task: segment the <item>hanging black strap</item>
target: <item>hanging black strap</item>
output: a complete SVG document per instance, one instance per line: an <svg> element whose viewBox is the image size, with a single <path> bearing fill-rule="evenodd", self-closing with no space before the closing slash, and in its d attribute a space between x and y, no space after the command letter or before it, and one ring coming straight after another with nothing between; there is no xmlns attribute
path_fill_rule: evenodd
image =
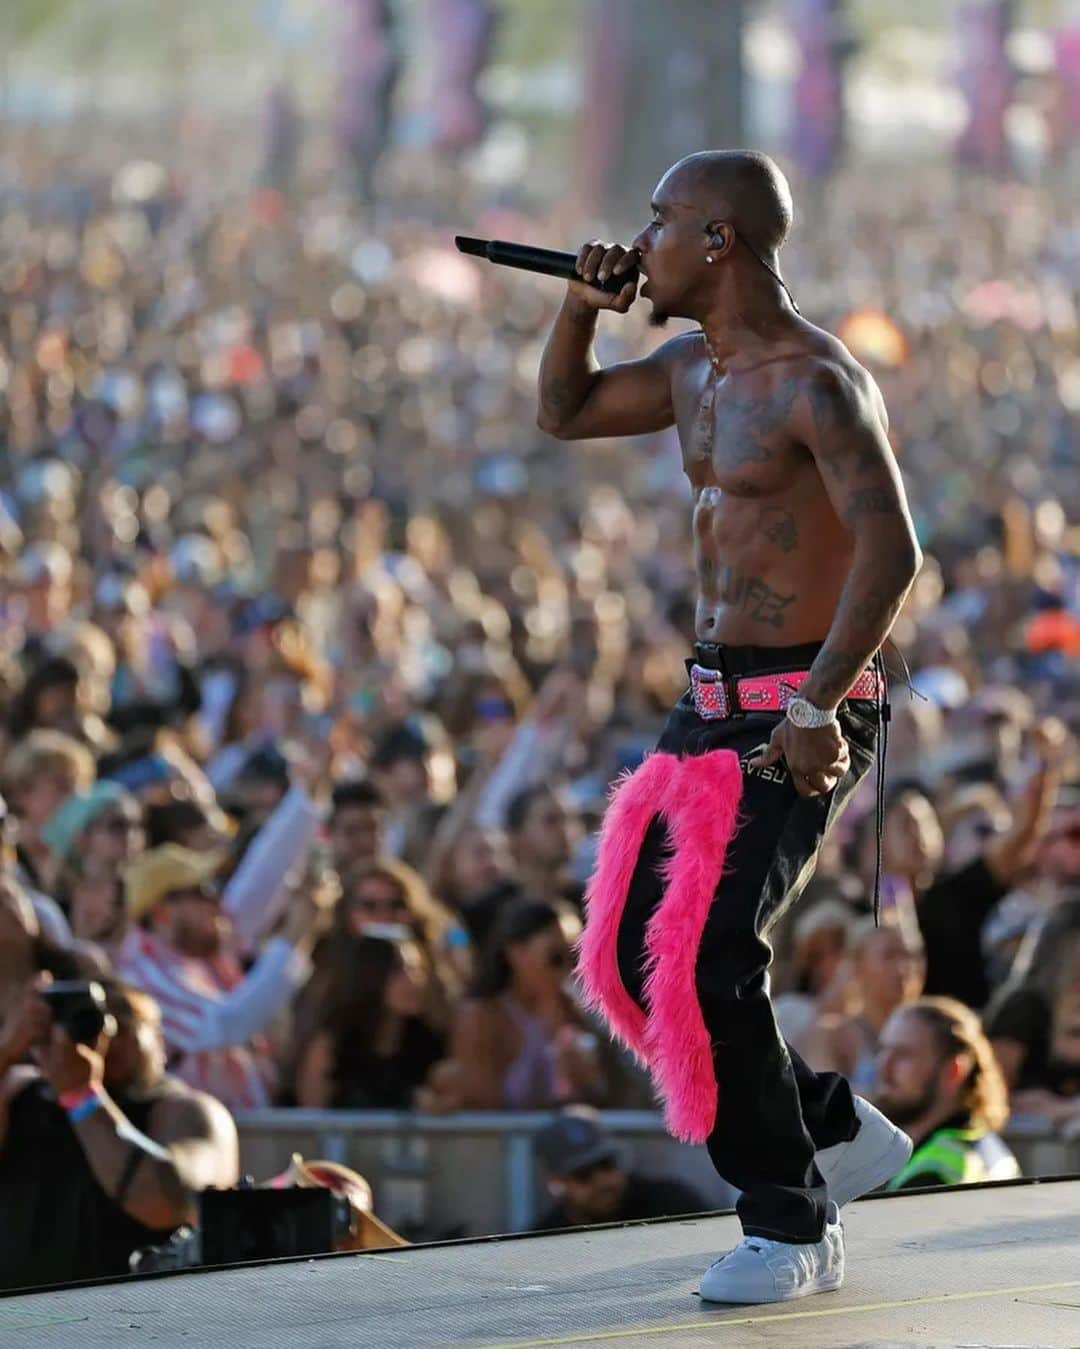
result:
<svg viewBox="0 0 1080 1349"><path fill-rule="evenodd" d="M138 1144L132 1143L129 1147L124 1169L116 1189L112 1197L114 1202L121 1207L141 1162L149 1155Z"/></svg>
<svg viewBox="0 0 1080 1349"><path fill-rule="evenodd" d="M886 787L886 767L889 725L891 710L888 697L888 679L883 657L879 649L874 658L874 667L878 676L877 705L877 724L878 728L877 749L876 820L876 861L874 891L874 912L875 926L880 925L880 887L881 883Z"/></svg>

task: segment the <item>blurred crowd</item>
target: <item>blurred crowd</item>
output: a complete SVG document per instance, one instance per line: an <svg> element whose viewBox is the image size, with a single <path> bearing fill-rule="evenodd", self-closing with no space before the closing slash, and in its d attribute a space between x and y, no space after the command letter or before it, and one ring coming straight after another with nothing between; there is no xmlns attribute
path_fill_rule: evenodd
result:
<svg viewBox="0 0 1080 1349"><path fill-rule="evenodd" d="M118 1014L112 1049L77 1055L119 1110L147 1119L147 1073L189 1128L221 1145L162 1192L236 1179L235 1136L217 1113L272 1105L431 1111L649 1106L649 1085L577 1004L572 953L608 785L642 760L683 688L694 611L686 490L672 433L621 443L560 444L535 429L535 379L559 283L478 266L456 255L442 230L364 212L333 194L193 199L151 163L99 178L14 141L0 161L0 776L5 806L0 884L0 1039L9 1155L21 1101L71 1091L76 1064L53 1043L32 994L49 980L99 979ZM872 178L840 177L799 218L785 273L806 314L843 335L881 381L926 560L886 654L893 677L881 927L873 924L874 784L844 815L806 897L777 933L774 990L783 1031L816 1068L837 1067L907 1120L929 1117L943 1060L905 1049L895 1019L922 994L956 999L981 1017L1014 1111L1068 1128L1080 1121L1080 777L1072 734L1080 707L1080 220L1070 186ZM603 327L597 354L607 364L655 342L640 307ZM151 1233L179 1222L186 1203L144 1196L133 1219ZM109 1071L109 1058L131 1023L152 1068ZM483 222L535 238L538 226L503 214ZM570 1136L593 1170L611 1154Z"/></svg>

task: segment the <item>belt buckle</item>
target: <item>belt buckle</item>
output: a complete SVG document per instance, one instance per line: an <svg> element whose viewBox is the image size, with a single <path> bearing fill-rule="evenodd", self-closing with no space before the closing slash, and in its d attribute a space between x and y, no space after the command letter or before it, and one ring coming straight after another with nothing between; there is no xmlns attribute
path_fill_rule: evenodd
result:
<svg viewBox="0 0 1080 1349"><path fill-rule="evenodd" d="M695 663L690 668L691 691L696 712L703 719L707 720L727 718L730 714L730 703L728 691L722 671L709 669Z"/></svg>

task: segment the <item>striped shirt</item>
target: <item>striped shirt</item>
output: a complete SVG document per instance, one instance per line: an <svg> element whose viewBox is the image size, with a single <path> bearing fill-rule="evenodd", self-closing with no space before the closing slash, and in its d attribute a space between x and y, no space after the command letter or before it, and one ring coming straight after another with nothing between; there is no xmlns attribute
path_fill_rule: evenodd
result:
<svg viewBox="0 0 1080 1349"><path fill-rule="evenodd" d="M246 977L234 955L226 951L208 959L184 955L154 933L135 927L127 935L115 963L120 976L153 996L161 1008L163 1033L171 1072L191 1086L215 1096L231 1110L259 1108L270 1103L274 1084L274 1064L269 1044L260 1032L285 1006L310 973L310 961L281 936L270 940Z"/></svg>

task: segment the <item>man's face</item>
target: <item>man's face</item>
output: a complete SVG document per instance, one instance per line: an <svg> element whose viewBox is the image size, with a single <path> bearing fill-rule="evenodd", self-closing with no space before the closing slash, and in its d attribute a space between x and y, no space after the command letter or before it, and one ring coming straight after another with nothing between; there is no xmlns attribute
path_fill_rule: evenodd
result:
<svg viewBox="0 0 1080 1349"><path fill-rule="evenodd" d="M523 860L537 865L554 868L564 865L569 859L571 852L568 822L565 810L556 797L544 795L534 800L530 807L519 836L519 853Z"/></svg>
<svg viewBox="0 0 1080 1349"><path fill-rule="evenodd" d="M117 1033L109 1044L105 1062L105 1080L107 1088L129 1090L146 1090L160 1081L166 1069L166 1055L159 1016L130 1014L117 1017L118 1026Z"/></svg>
<svg viewBox="0 0 1080 1349"><path fill-rule="evenodd" d="M923 1118L931 1111L948 1104L949 1090L944 1082L945 1062L931 1027L921 1015L900 1011L893 1015L884 1027L879 1045L878 1062L879 1088L875 1103L895 1124L903 1126Z"/></svg>
<svg viewBox="0 0 1080 1349"><path fill-rule="evenodd" d="M614 1216L617 1212L626 1190L627 1176L613 1157L600 1160L578 1171L557 1178L563 1187L567 1208L584 1222L602 1222Z"/></svg>
<svg viewBox="0 0 1080 1349"><path fill-rule="evenodd" d="M383 810L378 806L366 804L349 804L338 808L333 817L330 827L329 835L335 866L340 871L347 871L354 868L372 865L381 853L383 821Z"/></svg>
<svg viewBox="0 0 1080 1349"><path fill-rule="evenodd" d="M197 958L210 958L220 951L227 928L227 921L221 909L219 887L212 881L200 887L189 887L172 891L163 897L156 909L156 925L172 946L182 954Z"/></svg>
<svg viewBox="0 0 1080 1349"><path fill-rule="evenodd" d="M652 322L659 326L672 316L685 316L685 300L699 283L707 269L705 261L708 240L701 208L691 200L690 185L685 176L669 171L657 186L651 204L652 220L635 238L632 245L641 255L641 269L646 279L639 293L653 304Z"/></svg>

